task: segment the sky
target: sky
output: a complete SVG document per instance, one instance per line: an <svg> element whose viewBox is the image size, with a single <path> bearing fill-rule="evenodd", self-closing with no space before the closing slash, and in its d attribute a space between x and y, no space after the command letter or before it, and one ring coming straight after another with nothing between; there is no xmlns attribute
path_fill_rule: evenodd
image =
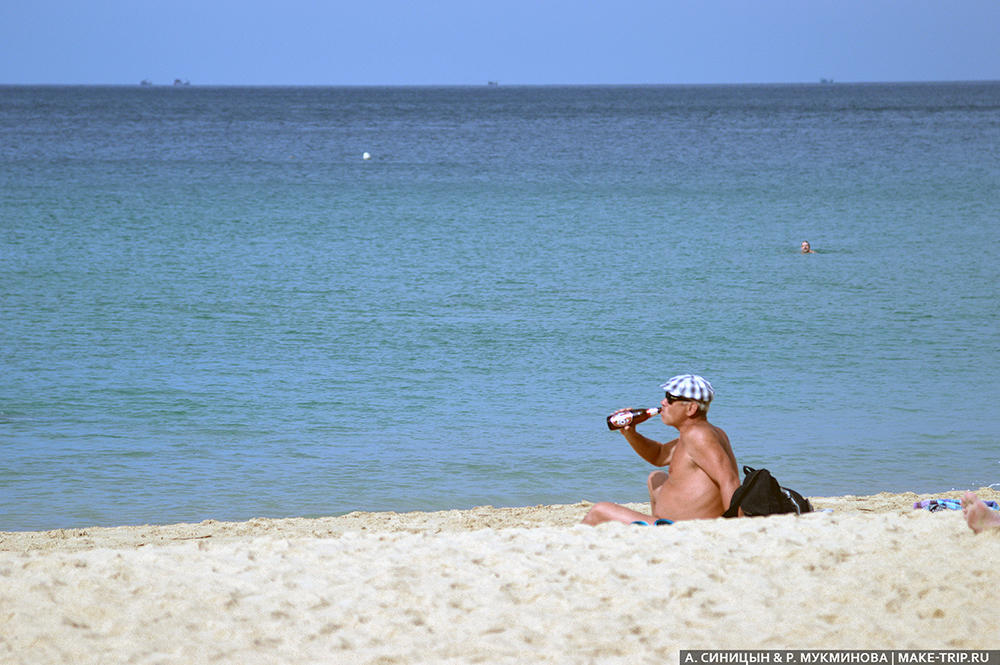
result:
<svg viewBox="0 0 1000 665"><path fill-rule="evenodd" d="M481 85L490 80L505 84L660 84L817 82L822 78L845 82L904 81L1000 80L1000 3L996 0L497 0L311 0L0 0L0 84L138 84L143 78L162 85L181 79L196 85Z"/></svg>

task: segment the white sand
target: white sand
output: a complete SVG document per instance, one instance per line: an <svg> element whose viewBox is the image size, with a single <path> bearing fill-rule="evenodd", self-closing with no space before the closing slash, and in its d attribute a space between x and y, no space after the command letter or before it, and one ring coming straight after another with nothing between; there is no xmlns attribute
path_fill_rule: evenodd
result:
<svg viewBox="0 0 1000 665"><path fill-rule="evenodd" d="M669 527L640 527L610 524L594 528L576 525L590 504L422 513L356 513L336 518L274 520L0 534L0 663L184 663L677 663L679 649L842 648L995 649L1000 645L1000 533L972 534L959 511L931 512L910 508L919 495L886 495L813 499L815 506L835 511L810 515L685 522ZM1000 492L979 489L981 498L999 500Z"/></svg>

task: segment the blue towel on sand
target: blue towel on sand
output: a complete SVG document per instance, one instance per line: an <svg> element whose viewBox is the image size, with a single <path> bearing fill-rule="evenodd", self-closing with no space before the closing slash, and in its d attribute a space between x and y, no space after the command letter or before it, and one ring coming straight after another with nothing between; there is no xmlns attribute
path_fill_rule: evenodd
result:
<svg viewBox="0 0 1000 665"><path fill-rule="evenodd" d="M932 512L936 512L942 510L960 510L962 507L960 499L944 498L939 499L933 499L918 501L913 504L913 509L926 509ZM995 510L1000 510L1000 505L995 501L983 501L987 506Z"/></svg>

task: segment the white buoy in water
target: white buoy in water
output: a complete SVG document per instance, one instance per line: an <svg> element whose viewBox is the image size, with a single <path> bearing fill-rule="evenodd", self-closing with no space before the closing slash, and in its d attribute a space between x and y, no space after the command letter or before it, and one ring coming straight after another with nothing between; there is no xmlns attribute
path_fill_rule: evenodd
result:
<svg viewBox="0 0 1000 665"><path fill-rule="evenodd" d="M365 160L370 160L371 158L371 156L369 152L364 152L362 156L362 159Z"/></svg>

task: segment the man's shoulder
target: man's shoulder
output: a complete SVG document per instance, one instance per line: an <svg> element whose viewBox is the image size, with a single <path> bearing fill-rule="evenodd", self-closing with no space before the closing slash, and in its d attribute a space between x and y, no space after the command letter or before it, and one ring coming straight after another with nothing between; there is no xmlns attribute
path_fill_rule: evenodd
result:
<svg viewBox="0 0 1000 665"><path fill-rule="evenodd" d="M704 445L720 445L729 440L728 437L723 429L712 424L706 421L692 428L690 432L692 441Z"/></svg>
<svg viewBox="0 0 1000 665"><path fill-rule="evenodd" d="M728 443L729 439L728 435L722 428L717 426L711 425L712 429L714 430L715 434L718 439L720 443Z"/></svg>

